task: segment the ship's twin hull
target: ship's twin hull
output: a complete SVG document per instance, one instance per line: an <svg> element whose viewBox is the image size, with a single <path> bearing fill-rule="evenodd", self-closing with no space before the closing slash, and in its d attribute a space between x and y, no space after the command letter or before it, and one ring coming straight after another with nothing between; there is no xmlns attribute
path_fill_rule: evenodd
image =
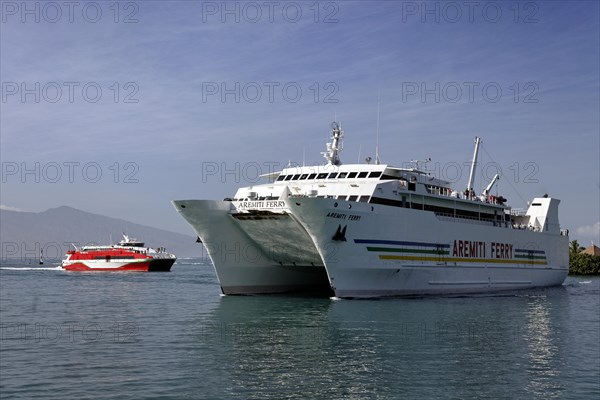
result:
<svg viewBox="0 0 600 400"><path fill-rule="evenodd" d="M247 215L235 210L231 202L193 200L174 202L175 207L192 226L206 245L224 294L278 293L296 291L321 291L328 288L336 297L364 297L472 293L561 285L568 272L568 236L471 223L458 220L442 221L431 212L321 198L289 198L284 209ZM461 247L460 254L455 247L458 241Z"/></svg>
<svg viewBox="0 0 600 400"><path fill-rule="evenodd" d="M329 285L325 269L308 235L299 231L295 222L288 218L284 220L276 219L262 220L263 224L255 224L260 216L255 220L247 218L235 219L230 213L230 202L196 200L188 201L174 202L176 208L194 229L202 241L214 266L223 294L244 294L329 291ZM265 225L262 231L257 230L257 226ZM274 231L268 231L270 226ZM302 244L308 248L302 249Z"/></svg>

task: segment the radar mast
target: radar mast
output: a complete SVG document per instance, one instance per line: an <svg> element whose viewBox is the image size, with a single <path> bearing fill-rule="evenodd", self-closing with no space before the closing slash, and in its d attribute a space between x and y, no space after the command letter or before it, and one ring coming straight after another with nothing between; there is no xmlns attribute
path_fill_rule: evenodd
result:
<svg viewBox="0 0 600 400"><path fill-rule="evenodd" d="M326 144L327 151L321 153L327 161L328 165L334 165L338 166L341 165L341 161L339 157L339 154L343 148L341 139L343 138L343 132L339 124L334 121L331 125L332 130L331 133L331 139L332 141Z"/></svg>

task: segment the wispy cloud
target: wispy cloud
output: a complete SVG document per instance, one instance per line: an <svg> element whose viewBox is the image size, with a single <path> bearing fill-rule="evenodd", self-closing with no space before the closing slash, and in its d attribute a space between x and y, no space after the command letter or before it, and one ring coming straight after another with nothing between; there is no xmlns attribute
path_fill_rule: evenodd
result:
<svg viewBox="0 0 600 400"><path fill-rule="evenodd" d="M581 236L586 238L599 240L600 236L600 221L593 224L581 226L576 229L576 233Z"/></svg>
<svg viewBox="0 0 600 400"><path fill-rule="evenodd" d="M0 205L0 210L10 211L21 212L25 212L25 210L18 208L5 205L1 204Z"/></svg>

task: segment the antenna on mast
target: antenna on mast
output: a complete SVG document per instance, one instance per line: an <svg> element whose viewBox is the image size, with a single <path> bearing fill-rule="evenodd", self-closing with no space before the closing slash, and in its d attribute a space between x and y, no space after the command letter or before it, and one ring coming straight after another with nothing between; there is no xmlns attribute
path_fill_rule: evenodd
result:
<svg viewBox="0 0 600 400"><path fill-rule="evenodd" d="M468 196L466 197L471 198L474 196L473 183L474 180L477 161L479 148L481 142L480 138L476 136L475 139L475 146L472 163L470 171L469 179L467 187Z"/></svg>
<svg viewBox="0 0 600 400"><path fill-rule="evenodd" d="M380 89L379 87L378 93L377 114L376 135L376 145L375 164L380 164L379 153L379 134L380 114Z"/></svg>
<svg viewBox="0 0 600 400"><path fill-rule="evenodd" d="M303 168L305 165L305 146L303 146Z"/></svg>

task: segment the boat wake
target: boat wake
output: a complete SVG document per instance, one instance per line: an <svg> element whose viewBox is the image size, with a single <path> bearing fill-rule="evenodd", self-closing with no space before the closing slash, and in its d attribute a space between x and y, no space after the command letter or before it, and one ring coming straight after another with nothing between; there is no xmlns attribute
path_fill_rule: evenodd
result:
<svg viewBox="0 0 600 400"><path fill-rule="evenodd" d="M29 271L34 270L39 271L62 271L63 269L62 267L58 266L54 267L0 267L0 270L8 270Z"/></svg>

